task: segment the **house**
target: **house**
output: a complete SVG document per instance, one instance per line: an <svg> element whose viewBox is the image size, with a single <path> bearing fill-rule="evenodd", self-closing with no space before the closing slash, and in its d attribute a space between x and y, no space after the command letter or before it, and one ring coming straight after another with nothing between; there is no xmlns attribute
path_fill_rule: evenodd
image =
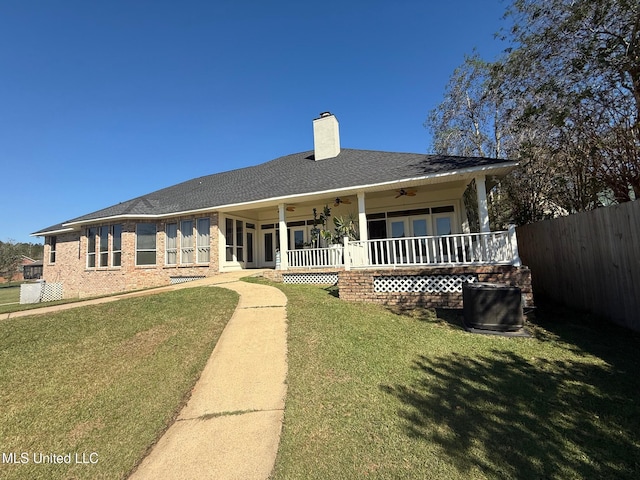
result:
<svg viewBox="0 0 640 480"><path fill-rule="evenodd" d="M22 275L24 280L32 280L41 279L43 272L43 262L40 260L36 261L28 257L23 256L22 267Z"/></svg>
<svg viewBox="0 0 640 480"><path fill-rule="evenodd" d="M39 279L42 275L42 261L39 261L22 254L20 260L12 277L8 280L1 276L0 277L0 283L7 282L19 282L24 280Z"/></svg>
<svg viewBox="0 0 640 480"><path fill-rule="evenodd" d="M435 281L454 274L457 290L463 278L474 280L512 278L527 277L528 271L519 265L515 232L489 232L486 187L518 166L515 161L348 149L341 148L338 120L328 111L313 121L314 149L277 158L262 164L193 179L42 229L32 235L45 236L44 280L63 283L65 297L111 293L190 280L238 269L273 268L273 278L286 281L335 280L340 273L361 283L358 275L387 269L422 278L426 267ZM334 246L318 240L317 216L327 206L333 218L350 215L357 220L357 235ZM462 196L470 182L476 182L481 232L470 232ZM346 285L341 285L341 295L351 296ZM352 295L363 298L357 288Z"/></svg>

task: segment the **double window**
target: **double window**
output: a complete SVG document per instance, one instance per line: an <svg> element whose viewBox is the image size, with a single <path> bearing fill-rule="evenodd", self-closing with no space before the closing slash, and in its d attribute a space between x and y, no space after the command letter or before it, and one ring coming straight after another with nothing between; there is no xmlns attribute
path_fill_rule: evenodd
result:
<svg viewBox="0 0 640 480"><path fill-rule="evenodd" d="M175 265L205 264L209 263L210 255L210 218L201 218L196 220L182 220L181 222L169 223L166 226L166 250L165 255L167 265Z"/></svg>
<svg viewBox="0 0 640 480"><path fill-rule="evenodd" d="M122 225L118 225L90 227L86 229L87 243L87 259L86 264L88 268L103 267L101 268L112 267L121 267Z"/></svg>

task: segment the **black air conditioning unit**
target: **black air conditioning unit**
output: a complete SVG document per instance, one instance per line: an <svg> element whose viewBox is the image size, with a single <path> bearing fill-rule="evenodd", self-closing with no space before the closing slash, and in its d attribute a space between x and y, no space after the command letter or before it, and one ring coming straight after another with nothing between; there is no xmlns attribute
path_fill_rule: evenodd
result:
<svg viewBox="0 0 640 480"><path fill-rule="evenodd" d="M524 327L524 322L521 289L517 287L508 285L479 282L463 284L463 311L465 326L468 328L504 332L518 331Z"/></svg>

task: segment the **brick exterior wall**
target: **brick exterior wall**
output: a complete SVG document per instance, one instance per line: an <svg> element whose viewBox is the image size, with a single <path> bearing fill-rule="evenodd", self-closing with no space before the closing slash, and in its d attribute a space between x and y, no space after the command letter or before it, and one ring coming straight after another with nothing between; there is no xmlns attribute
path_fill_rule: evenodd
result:
<svg viewBox="0 0 640 480"><path fill-rule="evenodd" d="M61 234L56 236L56 254L55 263L50 262L51 245L45 241L43 277L46 282L63 283L63 298L78 298L122 292L170 284L170 277L211 276L219 273L218 252L218 213L207 215L210 220L210 260L208 264L183 266L175 265L165 265L165 224L187 219L195 220L206 216L178 217L156 222L157 229L156 240L156 266L135 266L136 223L150 223L146 220L121 222L122 228L122 250L120 267L87 267L87 253L88 241L85 227L82 231ZM109 247L109 265L111 265L111 251L112 245L110 232ZM106 226L101 223L95 226Z"/></svg>
<svg viewBox="0 0 640 480"><path fill-rule="evenodd" d="M527 306L533 306L533 297L530 270L526 267L498 266L462 266L460 267L435 267L340 271L338 285L340 298L348 301L361 302L368 302L405 307L420 306L430 308L440 307L447 308L462 308L462 293L426 293L404 292L374 292L374 278L382 276L408 275L413 276L450 275L475 274L480 282L500 283L520 287Z"/></svg>

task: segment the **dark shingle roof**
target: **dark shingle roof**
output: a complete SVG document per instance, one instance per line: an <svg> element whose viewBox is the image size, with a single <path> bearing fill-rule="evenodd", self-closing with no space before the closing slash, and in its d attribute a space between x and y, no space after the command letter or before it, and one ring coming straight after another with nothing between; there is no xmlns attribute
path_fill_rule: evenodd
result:
<svg viewBox="0 0 640 480"><path fill-rule="evenodd" d="M159 190L65 222L54 227L59 230L66 224L116 216L161 215L263 200L274 198L336 190L416 178L477 167L500 167L514 165L512 161L474 157L461 157L348 149L343 149L337 157L316 162L313 157L313 150L281 157L259 165L201 177ZM52 232L53 227L36 233Z"/></svg>

